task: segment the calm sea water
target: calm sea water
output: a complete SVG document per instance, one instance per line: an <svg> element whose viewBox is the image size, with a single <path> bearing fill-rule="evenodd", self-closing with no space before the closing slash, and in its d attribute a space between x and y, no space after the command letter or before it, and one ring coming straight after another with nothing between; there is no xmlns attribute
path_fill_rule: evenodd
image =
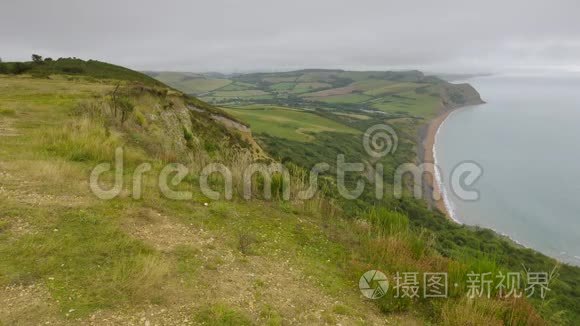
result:
<svg viewBox="0 0 580 326"><path fill-rule="evenodd" d="M505 76L475 78L468 80L480 93L487 104L460 109L451 114L440 128L436 138L436 160L441 169L445 192L455 219L462 223L490 228L524 245L571 264L580 265L580 75L554 76ZM453 194L446 180L455 166L465 160L475 161L484 169L483 174L473 187L480 192L480 199L472 202L463 201Z"/></svg>

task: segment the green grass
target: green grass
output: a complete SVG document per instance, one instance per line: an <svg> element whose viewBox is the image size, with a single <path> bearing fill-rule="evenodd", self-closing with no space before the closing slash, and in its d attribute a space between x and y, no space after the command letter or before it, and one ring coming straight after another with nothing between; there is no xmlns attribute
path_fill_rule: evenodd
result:
<svg viewBox="0 0 580 326"><path fill-rule="evenodd" d="M372 96L378 96L388 94L396 94L415 89L421 85L414 83L403 83L392 83L385 86L376 87L366 90L364 94Z"/></svg>
<svg viewBox="0 0 580 326"><path fill-rule="evenodd" d="M205 95L207 96L224 98L247 97L257 97L265 95L269 94L268 93L264 91L260 90L245 90L241 91L217 91L213 92L209 95Z"/></svg>
<svg viewBox="0 0 580 326"><path fill-rule="evenodd" d="M354 119L359 120L368 120L372 118L367 115L363 114L348 113L336 112L336 111L332 113L336 115L337 115Z"/></svg>
<svg viewBox="0 0 580 326"><path fill-rule="evenodd" d="M281 77L275 76L273 77L267 77L263 78L264 81L270 83L279 83L294 82L296 81L296 77L294 76L285 77L279 76Z"/></svg>
<svg viewBox="0 0 580 326"><path fill-rule="evenodd" d="M13 242L1 242L0 253L4 258L0 264L3 283L15 283L35 281L39 279L44 281L55 298L62 303L61 309L65 311L74 309L76 315L83 315L96 309L109 308L122 304L146 302L152 292L159 291L166 267L159 256L151 249L121 232L109 215L114 209L103 209L94 208L89 212L56 210L52 212L32 212L46 221L37 227L41 230L33 235L24 236Z"/></svg>
<svg viewBox="0 0 580 326"><path fill-rule="evenodd" d="M204 325L217 326L244 326L253 325L253 323L247 316L242 313L223 304L217 304L206 308L199 312L196 317L197 321Z"/></svg>
<svg viewBox="0 0 580 326"><path fill-rule="evenodd" d="M239 82L233 82L219 89L223 91L237 91L244 90L255 89L256 87L255 85L247 83Z"/></svg>
<svg viewBox="0 0 580 326"><path fill-rule="evenodd" d="M266 106L260 107L251 106L253 107L231 108L226 108L225 111L231 114L243 121L249 124L252 130L256 134L263 133L272 136L296 141L307 142L313 139L312 133L317 133L326 131L353 134L357 134L358 131L310 112L305 111L293 110L287 108L271 107Z"/></svg>
<svg viewBox="0 0 580 326"><path fill-rule="evenodd" d="M428 94L418 94L414 92L404 92L395 95L387 96L372 101L372 107L381 111L391 113L396 113L418 117L431 118L437 115L442 101L437 97L432 96Z"/></svg>
<svg viewBox="0 0 580 326"><path fill-rule="evenodd" d="M278 83L270 86L270 89L277 91L287 91L292 89L297 85L294 83L286 82L284 83Z"/></svg>
<svg viewBox="0 0 580 326"><path fill-rule="evenodd" d="M395 85L400 85L400 83L398 82L391 81L387 80L375 79L364 79L355 82L351 84L356 90L363 91L367 92L372 90L390 86ZM370 95L375 95L373 94L367 94Z"/></svg>
<svg viewBox="0 0 580 326"><path fill-rule="evenodd" d="M207 78L201 75L189 75L181 73L171 72L161 72L156 75L155 78L166 84L187 94L200 94L223 88L232 83L232 81L227 79L219 79Z"/></svg>
<svg viewBox="0 0 580 326"><path fill-rule="evenodd" d="M0 115L5 116L11 116L15 115L16 111L12 109L4 108L0 108Z"/></svg>
<svg viewBox="0 0 580 326"><path fill-rule="evenodd" d="M337 95L333 96L321 97L310 98L310 99L327 103L336 104L352 104L361 103L367 101L373 97L362 94L347 94L345 95Z"/></svg>
<svg viewBox="0 0 580 326"><path fill-rule="evenodd" d="M139 82L148 85L162 87L164 85L153 78L138 72L119 66L94 60L85 61L77 58L60 58L53 61L45 61L38 63L29 62L23 63L0 63L2 65L6 66L9 72L19 74L30 74L34 76L44 78L56 74L61 75L82 76L97 79L110 79L120 81L128 81ZM15 70L16 66L20 69Z"/></svg>
<svg viewBox="0 0 580 326"><path fill-rule="evenodd" d="M320 323L319 315L331 324L373 323L384 318L379 309L391 319L400 315L418 324L462 324L471 320L507 323L512 313L519 317L513 324L524 324L537 317L526 300L518 308L497 299L471 305L461 301L462 287L446 303L420 300L399 301L384 299L371 303L361 300L356 281L368 269L381 269L391 274L397 271L446 271L460 276L465 270L519 270L522 260L536 271L552 267L553 260L527 249L517 248L490 231L458 226L415 199L375 201L366 193L359 201L339 202L333 197L305 202L209 201L201 194L192 177L178 187L193 191L193 200L176 201L163 198L155 190L157 174L163 165L162 148L187 164L200 165L217 160L230 164L233 144L219 141L230 133L204 114L188 114L166 129L160 121L177 113L186 99L147 95L130 97L137 109L123 125L107 115L88 117L77 112L79 102L90 102L100 109L115 82L61 79L57 80L3 77L0 87L0 107L16 111L9 119L20 136L3 138L0 153L2 169L27 181L1 179L5 190L0 197L0 249L0 292L8 285L32 284L46 289L60 313L50 317L77 323L89 323L90 314L97 311L121 317L133 311L156 311L161 308L181 319L184 311L172 310L183 306L188 317L205 324L279 324L299 317L306 324ZM347 116L303 111L267 103L226 109L230 113L260 130L269 152L303 164L335 158L337 152L347 154L347 161L359 160L365 151L360 146L360 131L385 118L351 119ZM97 201L86 187L87 176L94 165L110 159L116 145L126 145L129 167L144 160L152 162L154 170L143 180L147 190L142 202L130 199L130 182L120 198L105 202ZM554 292L558 304L542 312L548 319L563 308L578 314L578 269L564 266ZM385 175L392 175L392 168L414 157L415 127L412 120L396 125L401 138L396 155L384 157ZM173 146L183 138L199 139L199 146L178 156ZM38 204L27 203L21 193L44 196ZM336 81L334 73L305 73ZM209 109L213 108L190 98L190 103ZM32 309L27 315L43 314ZM124 175L129 183L131 170ZM289 307L287 299L299 308ZM25 225L24 233L16 225ZM199 155L192 160L188 153ZM16 216L26 222L18 224ZM174 131L177 138L167 136Z"/></svg>
<svg viewBox="0 0 580 326"><path fill-rule="evenodd" d="M292 88L292 93L296 93L297 94L311 92L321 89L330 88L332 87L332 85L327 83L317 82L300 82L302 83L297 83L293 89Z"/></svg>
<svg viewBox="0 0 580 326"><path fill-rule="evenodd" d="M9 191L17 190L48 197L39 206L21 202L18 193L0 193L0 255L7 258L0 260L0 289L13 284L33 285L47 290L52 305L57 308L57 315L47 315L46 310L27 311L26 316L34 321L55 318L63 323L71 322L72 318L87 320L93 312L102 311L123 315L127 309L150 309L151 305L171 309L175 299L194 305L192 317L198 320L237 324L260 322L276 325L294 315L285 306L272 302L270 290L279 288L272 282L281 282L298 289L308 282L310 291L325 293L352 306L357 297L339 264L347 252L342 245L329 241L317 225L305 221L298 208L289 205L284 208L261 202L211 202L209 209L200 209L200 203L208 200L196 194L196 202L177 202L160 198L158 192L146 193L146 201L134 201L125 197L105 202L96 201L85 185L89 172L95 164L111 160L116 146L125 144L127 169L141 161L151 161L158 171L162 165L155 157L143 157L150 154L145 145L158 137L142 126L132 128L132 116L124 127L107 120L110 128L108 133L100 117L90 123L77 112L77 102L97 101L115 86L95 84L92 93L90 83L63 79L58 81L17 77L6 77L0 87L10 90L9 94L2 92L0 107L15 107L15 124L22 135L3 139L1 169L26 177L30 184L2 180L2 186ZM255 287L252 293L262 307L259 311L251 310L243 303L222 309L213 303L214 299L228 301L239 292L213 292L211 277L224 268L226 273L241 270L255 274L269 286ZM314 281L278 279L275 274L280 272L277 268L290 259L292 268L303 272ZM156 108L165 100L146 96L132 99L143 115L157 114ZM153 225L154 237L144 240L139 234L157 219L157 212L170 216L178 233L167 229L168 225ZM200 131L216 128L210 121L204 121L194 128L194 137L221 139L217 134L202 135ZM216 240L207 244L197 242L195 234L185 237L179 232L191 232L196 230ZM155 245L165 237L177 242L177 246L159 250ZM261 261L262 256L268 264L258 268L247 266L252 261ZM143 183L153 188L157 180L152 173ZM303 300L299 290L285 295L293 300ZM214 293L206 299L199 300L199 290ZM0 321L10 323L15 319L0 313ZM130 190L130 171L125 174L126 189ZM241 249L241 238L254 239ZM75 96L54 100L62 96L61 90ZM26 231L21 234L15 226L26 225ZM147 119L149 128L155 126L155 121ZM138 228L131 230L132 223L138 223ZM148 134L147 138L130 133ZM171 144L173 140L165 139L165 144ZM320 264L321 259L333 263ZM225 252L232 254L225 260ZM80 198L60 197L74 195ZM22 151L23 143L28 150Z"/></svg>

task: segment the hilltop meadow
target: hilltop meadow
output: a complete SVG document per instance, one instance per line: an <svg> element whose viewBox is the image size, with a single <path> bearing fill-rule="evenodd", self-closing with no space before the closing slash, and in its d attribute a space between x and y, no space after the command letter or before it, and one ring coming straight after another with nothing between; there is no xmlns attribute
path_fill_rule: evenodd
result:
<svg viewBox="0 0 580 326"><path fill-rule="evenodd" d="M456 86L418 72L379 72L310 71L232 76L164 73L144 74L97 61L34 58L34 62L0 64L0 324L187 324L198 325L375 324L514 325L577 324L580 269L556 263L553 259L514 244L491 231L457 225L419 199L408 196L398 199L391 196L392 172L399 164L416 160L417 131L443 107L461 106L478 97L467 85ZM369 190L356 200L343 200L338 196L331 172L324 176L323 188L310 200L297 200L295 194L307 186L309 167L318 162L334 163L339 152L352 161L366 156L360 140L365 130L376 123L392 124L400 138L396 153L379 159L385 168L386 196L378 201ZM376 268L391 276L398 272L447 272L452 285L447 299L393 298L392 293L376 300L365 299L358 288L362 273ZM495 286L489 298L466 299L468 272L523 272L522 265L531 271L554 271L547 300L520 298L501 299ZM284 200L280 175L274 177L272 199L260 195L264 180L255 176L251 201L243 198L242 171L255 161L284 163L292 175L291 200ZM96 165L115 161L115 149L123 147L124 167L122 192L111 200L99 200L89 189L89 176ZM231 168L234 182L233 200L210 200L199 187L199 174L205 166L218 161ZM187 200L168 199L158 187L160 171L168 164L183 164L189 173L174 189L192 193ZM144 174L141 199L134 199L133 171L146 161L152 170ZM104 175L103 185L110 186L115 176L111 170ZM216 189L223 185L224 179L216 176L209 180ZM231 125L249 126L249 133ZM347 181L354 182L365 176L356 175Z"/></svg>

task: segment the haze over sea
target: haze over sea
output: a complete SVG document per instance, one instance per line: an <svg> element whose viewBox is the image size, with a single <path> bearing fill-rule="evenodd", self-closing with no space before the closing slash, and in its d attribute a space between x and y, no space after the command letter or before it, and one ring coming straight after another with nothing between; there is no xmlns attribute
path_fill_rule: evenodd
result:
<svg viewBox="0 0 580 326"><path fill-rule="evenodd" d="M453 217L462 223L490 228L513 239L519 243L571 264L580 265L580 74L550 75L541 76L521 75L503 75L475 78L468 80L480 93L486 104L460 109L452 113L441 126L436 137L435 151L436 161L442 171L445 194ZM447 181L450 171L459 163L466 160L474 161L482 167L484 172L473 188L480 192L480 200L469 202L460 200L451 190Z"/></svg>

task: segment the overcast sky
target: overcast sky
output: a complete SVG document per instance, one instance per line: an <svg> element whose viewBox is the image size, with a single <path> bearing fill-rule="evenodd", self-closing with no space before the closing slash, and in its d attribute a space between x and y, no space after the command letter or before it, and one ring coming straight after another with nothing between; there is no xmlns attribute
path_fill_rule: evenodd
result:
<svg viewBox="0 0 580 326"><path fill-rule="evenodd" d="M234 72L285 70L300 68L393 69L414 68L442 72L496 72L508 69L564 69L580 71L580 0L559 0L545 1L523 0L436 1L336 0L230 0L193 1L105 0L94 1L62 0L0 0L0 56L4 61L29 59L31 52L46 56L92 58L143 70L211 71Z"/></svg>

